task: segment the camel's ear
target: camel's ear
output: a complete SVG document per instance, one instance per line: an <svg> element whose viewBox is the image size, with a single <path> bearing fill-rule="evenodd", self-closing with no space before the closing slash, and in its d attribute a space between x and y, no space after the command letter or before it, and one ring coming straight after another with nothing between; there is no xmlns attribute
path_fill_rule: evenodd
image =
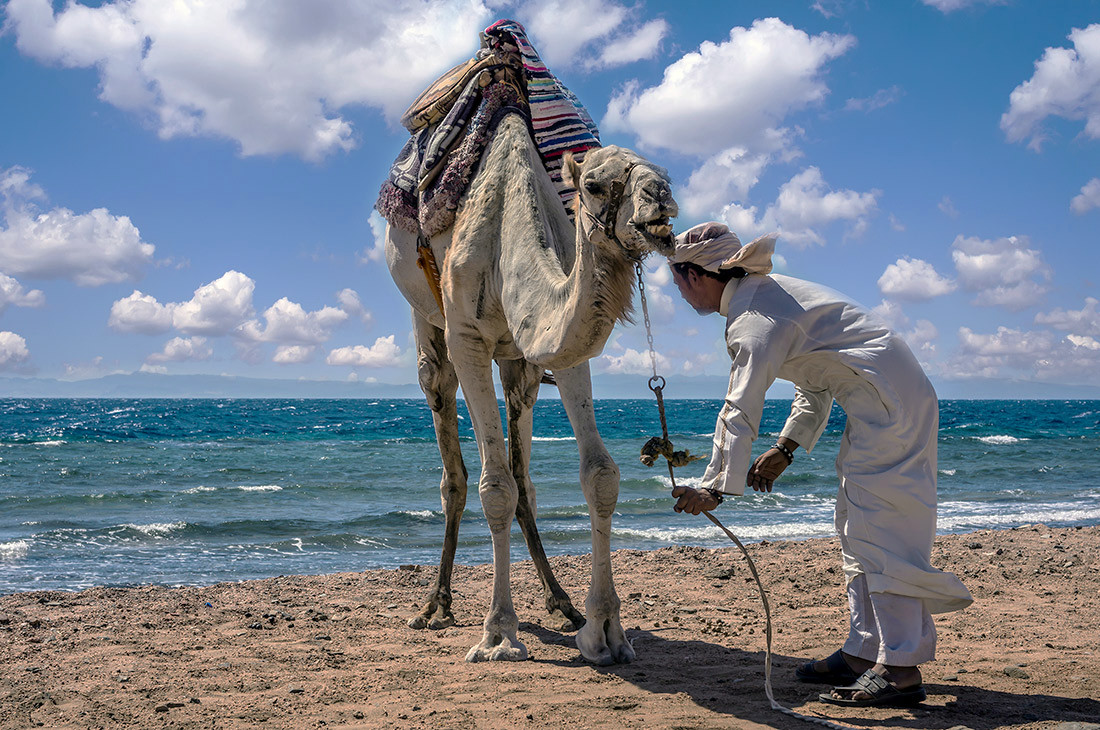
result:
<svg viewBox="0 0 1100 730"><path fill-rule="evenodd" d="M581 165L578 164L574 156L571 152L565 152L563 156L562 170L564 179L575 189L580 189L580 183Z"/></svg>

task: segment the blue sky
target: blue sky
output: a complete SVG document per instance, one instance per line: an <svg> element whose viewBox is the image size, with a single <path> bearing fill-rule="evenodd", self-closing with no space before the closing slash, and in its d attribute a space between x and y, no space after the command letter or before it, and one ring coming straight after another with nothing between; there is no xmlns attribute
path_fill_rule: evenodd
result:
<svg viewBox="0 0 1100 730"><path fill-rule="evenodd" d="M477 50L477 32L501 16L521 21L548 66L580 97L600 126L604 143L629 146L669 169L682 210L676 230L710 219L726 220L743 240L778 229L777 270L827 284L874 308L905 336L935 382L982 378L1100 386L1100 317L1096 247L1100 240L1100 1L953 0L746 2L575 0L258 1L136 0L94 3L7 0L0 48L0 374L72 379L139 371L414 383L409 312L380 259L380 219L371 211L380 184L407 135L396 121L411 98L441 72ZM701 318L680 302L663 263L651 258L646 280L661 368L665 375L722 375L728 370L719 317ZM598 373L644 375L648 367L643 329L619 326L592 368Z"/></svg>

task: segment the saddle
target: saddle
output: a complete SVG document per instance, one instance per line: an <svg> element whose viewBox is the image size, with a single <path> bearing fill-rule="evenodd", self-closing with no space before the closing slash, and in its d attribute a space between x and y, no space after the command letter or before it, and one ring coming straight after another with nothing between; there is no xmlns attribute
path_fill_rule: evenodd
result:
<svg viewBox="0 0 1100 730"><path fill-rule="evenodd" d="M503 50L479 53L472 58L456 65L440 76L415 99L401 117L401 124L412 134L424 128L438 123L443 120L475 76L479 76L479 86L484 87L494 79L505 80L505 70L509 68L512 72L507 80L520 88L526 87L520 58L517 49L510 53ZM486 70L493 72L493 77L481 78L481 73Z"/></svg>

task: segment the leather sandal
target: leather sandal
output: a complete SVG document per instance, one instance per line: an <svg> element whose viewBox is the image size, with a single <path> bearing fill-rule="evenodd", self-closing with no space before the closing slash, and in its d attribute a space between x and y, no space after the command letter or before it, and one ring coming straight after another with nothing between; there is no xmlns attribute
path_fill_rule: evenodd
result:
<svg viewBox="0 0 1100 730"><path fill-rule="evenodd" d="M816 662L812 661L802 665L795 670L795 675L798 680L805 683L813 683L826 684L834 686L848 685L854 682L859 676L848 664L842 654L841 650L838 650L825 659L826 671L822 672L815 669Z"/></svg>
<svg viewBox="0 0 1100 730"><path fill-rule="evenodd" d="M891 684L882 676L872 670L867 670L849 686L835 687L833 691L850 692L852 696L841 698L835 697L830 694L819 694L820 701L836 705L856 707L881 706L890 707L910 707L918 704L927 698L927 694L922 685L901 689ZM864 699L854 699L855 693L861 691L870 696Z"/></svg>

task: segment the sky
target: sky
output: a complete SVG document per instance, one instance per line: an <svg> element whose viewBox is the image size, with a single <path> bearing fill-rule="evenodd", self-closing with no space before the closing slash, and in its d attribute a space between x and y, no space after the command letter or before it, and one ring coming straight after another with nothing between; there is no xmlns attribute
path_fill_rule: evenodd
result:
<svg viewBox="0 0 1100 730"><path fill-rule="evenodd" d="M407 383L417 380L409 310L386 270L381 243L385 223L372 208L389 166L408 137L398 120L409 102L440 73L477 51L479 31L501 17L521 21L549 69L576 93L600 127L602 143L627 146L669 170L681 212L676 231L709 219L726 221L743 241L777 230L776 271L826 284L874 310L904 336L935 383L1015 380L1021 396L1044 384L1100 385L1100 0L800 0L796 1L514 0L174 0L5 1L0 36L0 375L77 380L119 373L222 374L266 378ZM660 373L667 377L729 373L720 316L700 317L680 300L663 259L646 260L646 288ZM646 377L651 369L640 315L636 324L618 326L592 366L596 374Z"/></svg>

